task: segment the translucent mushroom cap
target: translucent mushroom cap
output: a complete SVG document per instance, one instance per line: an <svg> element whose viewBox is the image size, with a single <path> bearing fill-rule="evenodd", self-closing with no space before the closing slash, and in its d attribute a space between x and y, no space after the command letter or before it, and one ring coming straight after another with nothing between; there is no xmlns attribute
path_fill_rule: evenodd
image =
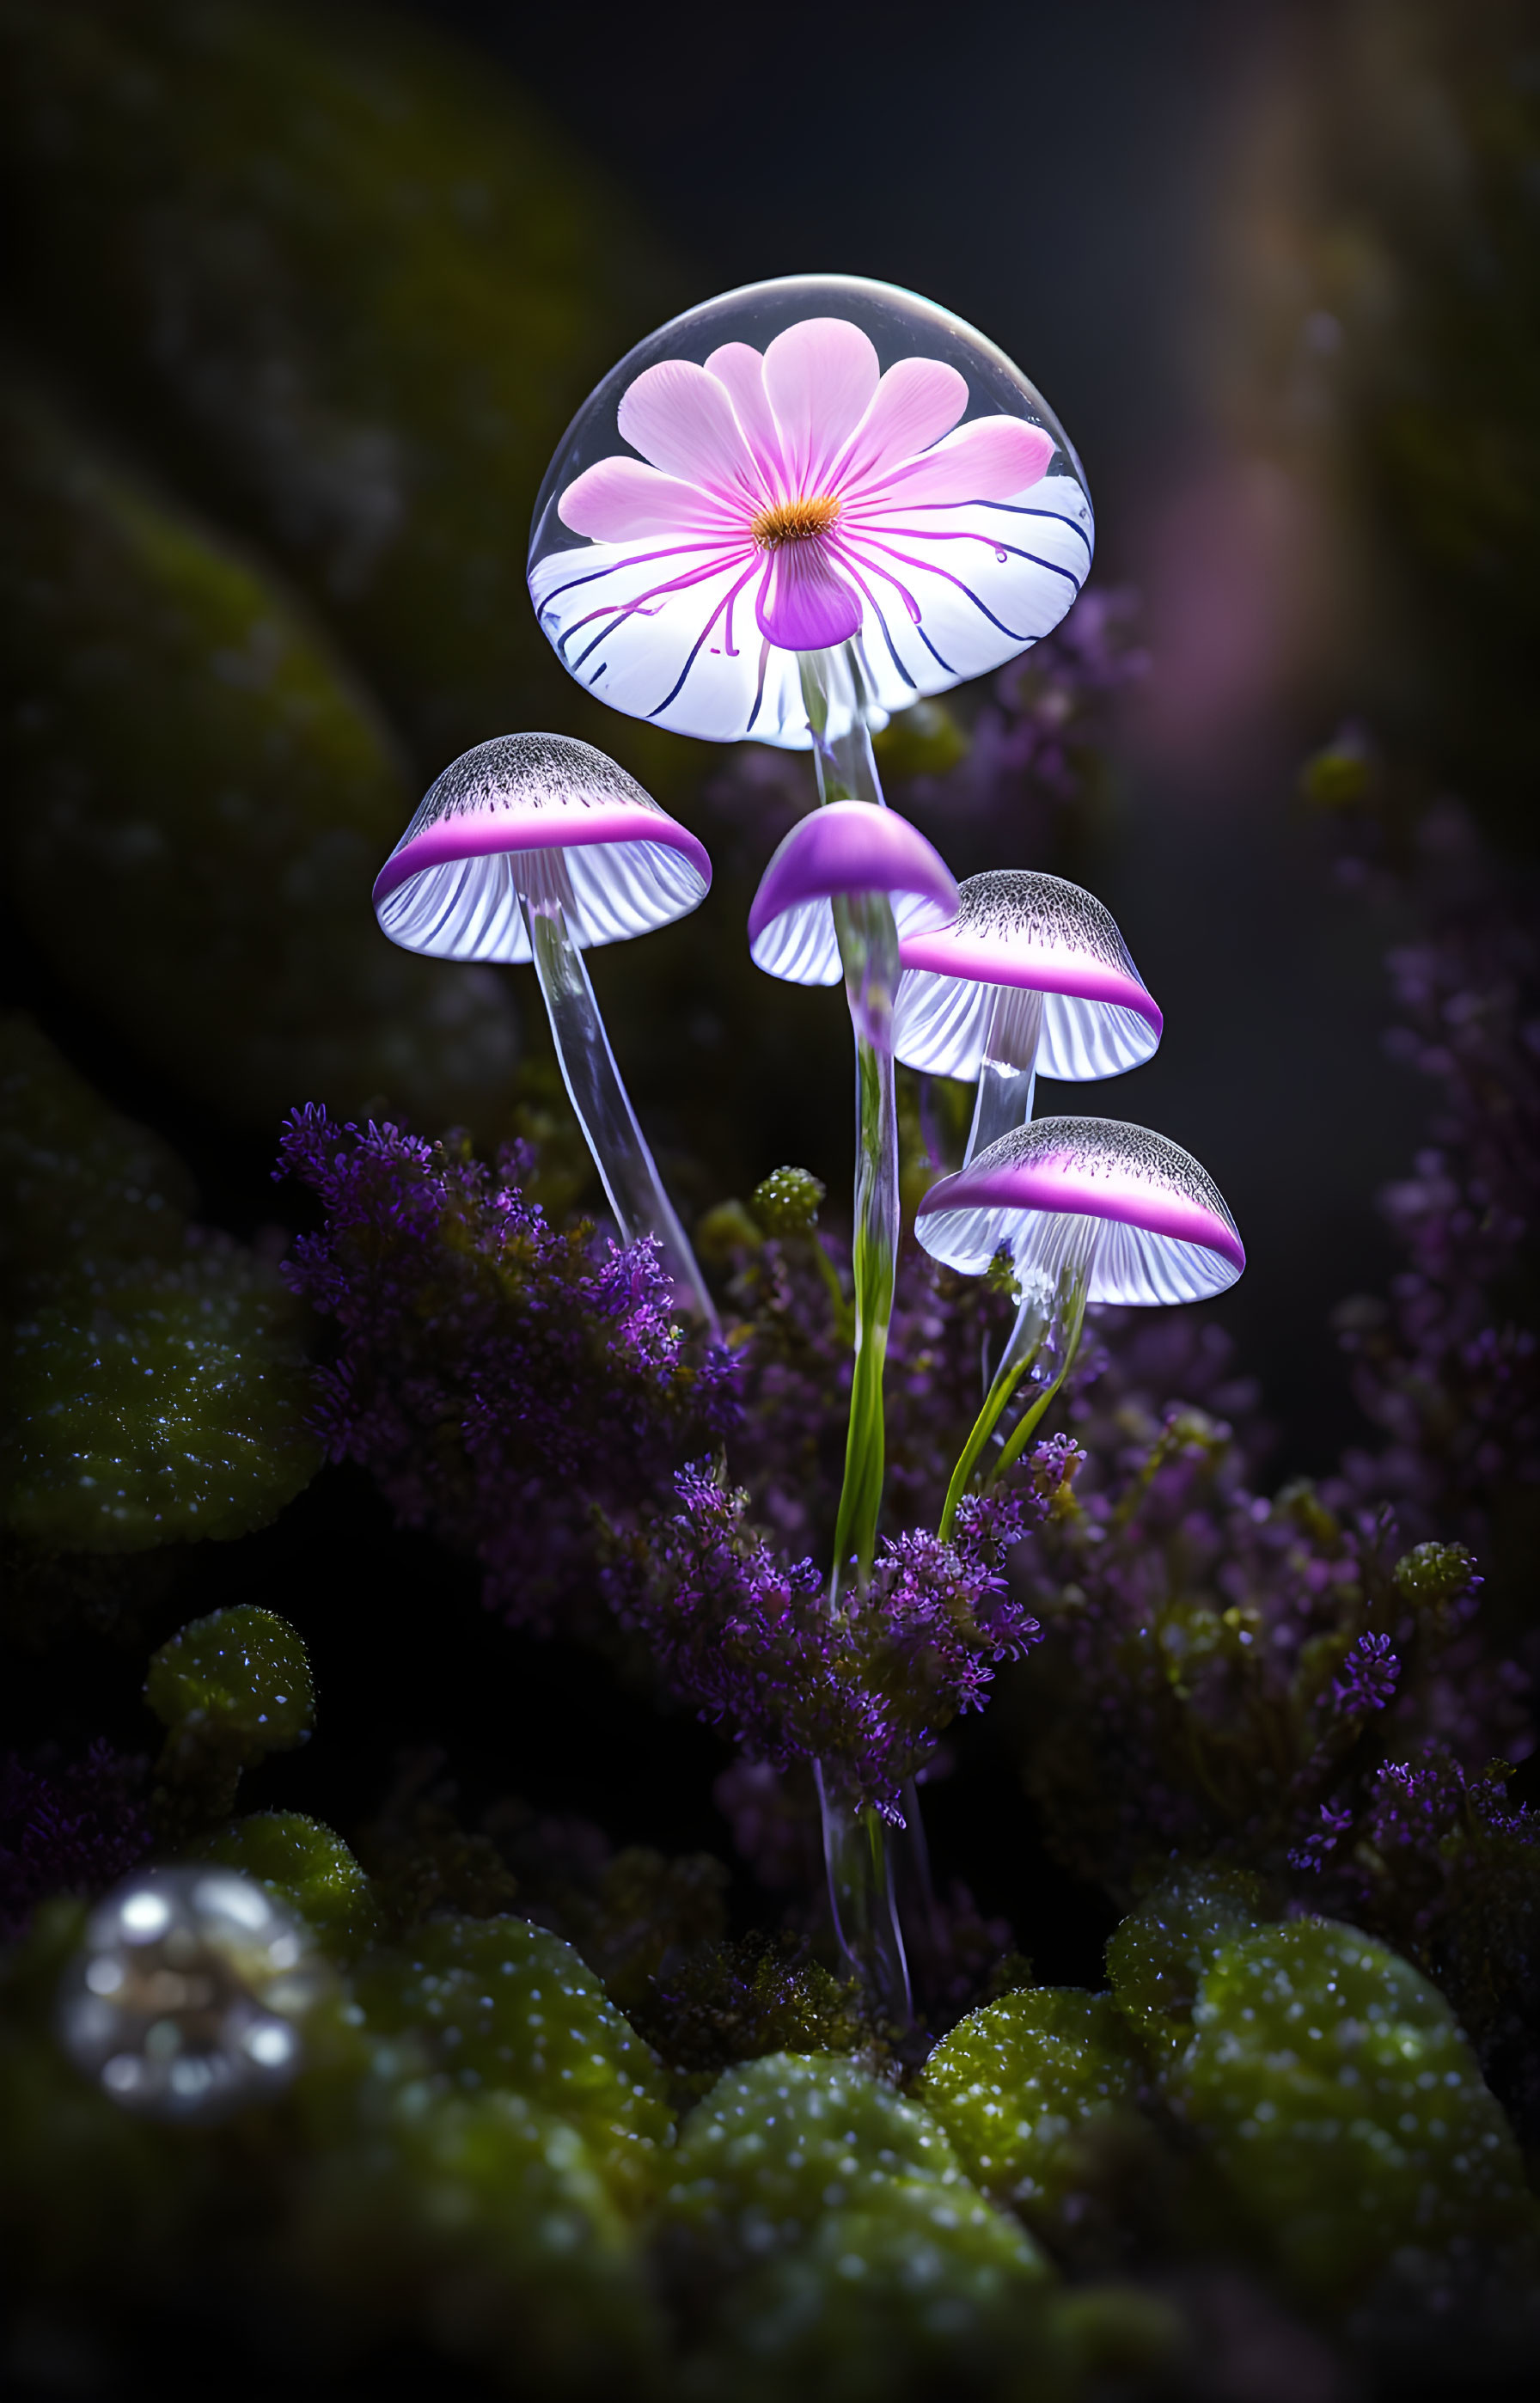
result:
<svg viewBox="0 0 1540 2403"><path fill-rule="evenodd" d="M895 1010L895 1055L911 1067L968 1080L978 1076L999 990L1035 990L1045 995L1035 1063L1043 1075L1071 1082L1124 1073L1150 1057L1161 1038L1162 1016L1138 974L1113 916L1094 896L1065 880L1039 871L996 868L963 881L957 916L948 926L906 934L900 948L905 972Z"/></svg>
<svg viewBox="0 0 1540 2403"><path fill-rule="evenodd" d="M711 866L703 846L610 757L587 743L564 736L531 732L482 743L453 762L436 781L374 883L373 901L381 927L405 949L456 960L518 962L530 958L528 933L519 901L520 860L560 853L565 882L562 895L573 940L583 949L628 939L693 911L710 888Z"/></svg>
<svg viewBox="0 0 1540 2403"><path fill-rule="evenodd" d="M863 892L887 895L900 933L942 925L956 910L958 887L942 859L920 831L891 809L849 799L820 807L792 827L772 854L752 905L748 924L751 958L769 974L801 984L838 984L842 974L832 900Z"/></svg>
<svg viewBox="0 0 1540 2403"><path fill-rule="evenodd" d="M80 1949L64 1975L58 2002L58 2031L68 2055L115 2101L132 2112L166 2119L206 2122L281 2091L300 2067L303 2049L300 2023L329 1986L329 1976L304 1926L253 1880L220 1866L194 1866L140 1871L122 1882L91 1913Z"/></svg>
<svg viewBox="0 0 1540 2403"><path fill-rule="evenodd" d="M528 575L538 619L564 666L609 706L697 738L809 747L797 654L853 643L874 709L888 714L1000 666L1053 629L1075 599L1090 564L1094 521L1080 463L1041 396L999 348L958 317L911 293L854 276L790 276L740 288L686 312L631 351L576 414L536 498Z"/></svg>
<svg viewBox="0 0 1540 2403"><path fill-rule="evenodd" d="M1236 1283L1246 1258L1235 1223L1214 1181L1187 1151L1158 1133L1124 1121L1065 1116L1037 1119L1013 1131L979 1153L963 1171L938 1181L923 1199L916 1215L916 1237L932 1255L964 1273L980 1273L1002 1250L1010 1256L1019 1279L1055 1267L1062 1250L1062 1219L1071 1215L1100 1222L1090 1265L1088 1299L1128 1304L1180 1303L1210 1298Z"/></svg>

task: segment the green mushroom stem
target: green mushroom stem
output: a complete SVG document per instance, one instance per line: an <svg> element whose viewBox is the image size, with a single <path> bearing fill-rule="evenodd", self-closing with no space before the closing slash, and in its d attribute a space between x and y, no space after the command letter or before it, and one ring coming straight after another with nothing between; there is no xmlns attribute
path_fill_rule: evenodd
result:
<svg viewBox="0 0 1540 2403"><path fill-rule="evenodd" d="M569 918L573 896L562 854L556 848L522 854L519 864L519 888L534 964L567 1093L604 1189L622 1244L650 1234L657 1238L678 1308L711 1340L721 1340L717 1313L685 1230L666 1191L617 1068L581 951L572 938Z"/></svg>
<svg viewBox="0 0 1540 2403"><path fill-rule="evenodd" d="M1019 1458L1070 1371L1078 1349L1101 1221L1065 1213L1026 1280L1011 1335L950 1479L938 1533L943 1541L950 1539L959 1506L992 1438L997 1446L986 1460L980 1485L990 1483ZM1024 1379L1035 1387L1008 1433L999 1438L997 1429Z"/></svg>
<svg viewBox="0 0 1540 2403"><path fill-rule="evenodd" d="M854 1351L845 1465L836 1528L827 1606L836 1611L848 1580L864 1590L873 1564L885 1468L883 1381L900 1223L897 1127L892 1019L900 969L896 926L885 893L842 896L832 903L856 1054L856 1153L853 1243ZM889 1830L874 1808L849 1806L831 1765L816 1765L829 1894L840 1947L892 2022L905 2030L913 2022L910 1984L895 1902ZM804 654L800 670L821 802L853 799L886 806L871 746L863 678L852 646L839 651Z"/></svg>

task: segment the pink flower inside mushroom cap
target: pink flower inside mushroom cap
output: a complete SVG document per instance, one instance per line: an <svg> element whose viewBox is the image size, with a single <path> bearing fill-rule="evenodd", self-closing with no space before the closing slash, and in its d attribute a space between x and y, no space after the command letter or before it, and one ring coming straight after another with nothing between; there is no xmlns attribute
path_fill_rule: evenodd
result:
<svg viewBox="0 0 1540 2403"><path fill-rule="evenodd" d="M1053 627L1075 599L1089 561L1089 510L1074 476L1047 474L1059 448L1047 428L1005 412L962 421L971 400L967 378L940 358L909 355L881 371L875 344L856 324L815 315L788 326L760 352L742 340L723 342L703 362L664 357L628 384L616 417L621 438L642 455L601 457L560 492L559 519L590 546L549 550L532 566L531 588L542 624L569 671L612 706L701 737L806 743L804 716L796 701L796 655L860 641L871 695L888 710L998 666Z"/></svg>

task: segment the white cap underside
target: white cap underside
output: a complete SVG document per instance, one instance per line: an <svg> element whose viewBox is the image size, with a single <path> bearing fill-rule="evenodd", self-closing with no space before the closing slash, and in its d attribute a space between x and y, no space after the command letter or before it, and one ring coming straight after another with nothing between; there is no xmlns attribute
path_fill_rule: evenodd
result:
<svg viewBox="0 0 1540 2403"><path fill-rule="evenodd" d="M895 1058L916 1069L974 1082L978 1078L996 998L996 986L924 969L909 969L903 974L895 1009L894 1044ZM1045 992L1036 1064L1040 1075L1063 1081L1086 1081L1121 1074L1151 1058L1159 1041L1156 1031L1141 1014L1118 1005Z"/></svg>
<svg viewBox="0 0 1540 2403"><path fill-rule="evenodd" d="M1216 1250L1114 1219L1098 1219L1087 1297L1093 1301L1145 1306L1186 1303L1212 1298L1236 1283L1241 1271ZM923 1215L916 1222L916 1235L928 1253L964 1274L980 1274L1002 1250L1010 1254L1018 1279L1026 1284L1034 1274L1054 1270L1063 1249L1063 1218L1083 1214L1031 1211L996 1205Z"/></svg>
<svg viewBox="0 0 1540 2403"><path fill-rule="evenodd" d="M764 926L750 953L760 969L784 980L805 985L837 985L843 977L832 904L825 897L794 904ZM945 911L927 895L896 893L890 897L898 934L931 930L945 922Z"/></svg>
<svg viewBox="0 0 1540 2403"><path fill-rule="evenodd" d="M531 957L516 882L521 854L499 852L440 864L409 880L377 906L382 929L402 947L429 955L465 961L520 963ZM594 948L644 934L692 911L705 896L706 882L690 862L667 844L633 841L562 846L562 856L575 902L568 913L569 932L578 948Z"/></svg>

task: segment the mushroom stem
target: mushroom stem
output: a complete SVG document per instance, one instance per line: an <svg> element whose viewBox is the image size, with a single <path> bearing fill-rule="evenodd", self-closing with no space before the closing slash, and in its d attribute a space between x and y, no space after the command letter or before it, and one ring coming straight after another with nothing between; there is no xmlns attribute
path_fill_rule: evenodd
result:
<svg viewBox="0 0 1540 2403"><path fill-rule="evenodd" d="M853 1223L854 1351L846 1454L827 1596L832 1614L851 1570L863 1589L872 1567L886 1465L882 1386L900 1222L898 1153L892 1016L900 970L897 933L891 903L884 893L853 893L832 902L856 1050L856 1151ZM905 2031L913 2023L909 1974L894 1896L888 1831L874 1809L852 1810L821 1762L817 1771L830 1903L841 1952L892 2021ZM855 799L884 805L869 735L864 678L853 645L839 651L803 654L801 674L821 802Z"/></svg>
<svg viewBox="0 0 1540 2403"><path fill-rule="evenodd" d="M562 853L556 849L521 854L517 871L532 954L564 1084L608 1200L622 1244L655 1235L681 1312L698 1321L708 1339L720 1340L716 1312L682 1225L666 1193L615 1061L581 951L572 939L565 905L572 897Z"/></svg>
<svg viewBox="0 0 1540 2403"><path fill-rule="evenodd" d="M975 1111L964 1160L964 1168L979 1151L1032 1117L1044 996L1034 989L1003 986L996 989L989 1030L979 1068Z"/></svg>
<svg viewBox="0 0 1540 2403"><path fill-rule="evenodd" d="M906 2033L912 2024L913 2009L909 1976L896 1905L889 1829L874 1808L853 1806L839 1791L833 1770L815 1760L814 1774L820 1803L825 1858L829 1901L841 1952L894 2028Z"/></svg>
<svg viewBox="0 0 1540 2403"><path fill-rule="evenodd" d="M869 695L860 658L853 642L837 649L800 654L800 682L812 743L820 802L857 799L886 806L872 746L868 719Z"/></svg>
<svg viewBox="0 0 1540 2403"><path fill-rule="evenodd" d="M1055 1231L1056 1239L1034 1266L1023 1291L1015 1324L979 1414L964 1448L950 1480L938 1533L944 1542L950 1538L959 1505L978 1464L1022 1380L1030 1375L1037 1390L985 1469L981 1482L988 1484L1017 1459L1065 1380L1076 1354L1082 1330L1089 1277L1102 1221L1076 1214L1063 1214Z"/></svg>

